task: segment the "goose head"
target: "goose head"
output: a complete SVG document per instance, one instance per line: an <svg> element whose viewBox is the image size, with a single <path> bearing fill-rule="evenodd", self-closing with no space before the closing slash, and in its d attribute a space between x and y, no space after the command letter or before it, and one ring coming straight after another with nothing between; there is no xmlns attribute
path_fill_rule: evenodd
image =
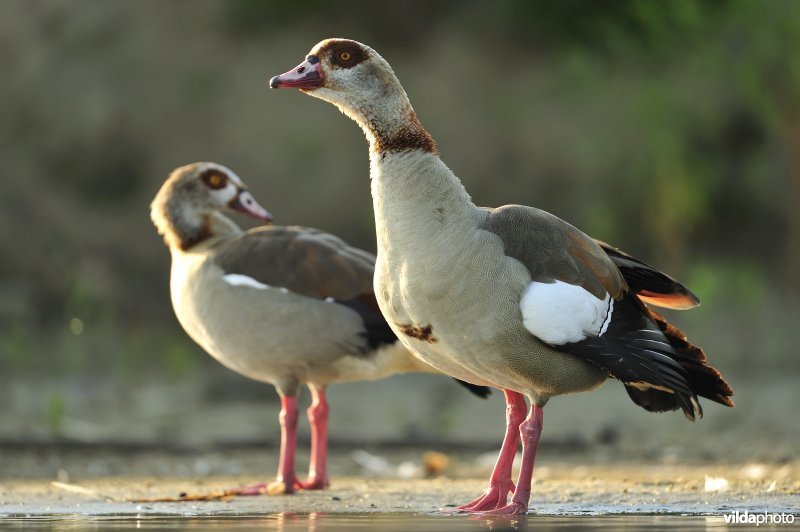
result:
<svg viewBox="0 0 800 532"><path fill-rule="evenodd" d="M375 151L418 149L435 152L433 140L420 124L404 90L388 62L369 46L350 39L331 38L321 41L310 50L304 61L288 72L272 77L269 83L271 88L295 88L309 95L333 104L363 128Z"/></svg>
<svg viewBox="0 0 800 532"><path fill-rule="evenodd" d="M224 166L215 163L201 162L187 165L173 171L157 194L151 205L151 219L170 247L185 249L215 234L215 230L234 224L220 213L226 211L236 211L256 219L267 222L272 220L271 213L258 204L241 179L232 171Z"/></svg>

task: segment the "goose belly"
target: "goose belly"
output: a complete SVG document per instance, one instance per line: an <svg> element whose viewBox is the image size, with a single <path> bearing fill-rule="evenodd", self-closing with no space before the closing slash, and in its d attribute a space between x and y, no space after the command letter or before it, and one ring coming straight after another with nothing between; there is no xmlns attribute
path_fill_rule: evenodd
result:
<svg viewBox="0 0 800 532"><path fill-rule="evenodd" d="M475 228L463 234L449 236L447 245L432 239L429 246L419 242L405 248L394 243L389 249L379 249L376 288L381 308L398 336L416 356L445 373L470 382L515 390L544 402L549 396L591 389L600 385L607 378L604 373L576 357L555 351L539 341L524 328L519 303L523 291L530 282L530 274L522 264L504 254L502 241L492 233Z"/></svg>
<svg viewBox="0 0 800 532"><path fill-rule="evenodd" d="M273 287L261 289L244 286L233 286L224 280L222 271L212 263L201 258L185 257L173 262L171 293L174 310L179 321L189 336L221 364L252 379L279 385L292 386L315 378L324 381L336 375L326 375L334 370L335 361L349 353L358 351L362 346L353 344L361 339L351 331L358 330L358 315L346 309L340 309L325 301L316 301Z"/></svg>

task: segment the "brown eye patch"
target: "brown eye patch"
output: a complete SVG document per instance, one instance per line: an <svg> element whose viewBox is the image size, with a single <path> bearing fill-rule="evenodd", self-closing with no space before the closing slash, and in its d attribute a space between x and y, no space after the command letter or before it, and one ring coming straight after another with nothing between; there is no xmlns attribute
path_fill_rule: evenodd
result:
<svg viewBox="0 0 800 532"><path fill-rule="evenodd" d="M200 179L211 189L220 189L226 186L228 178L227 175L215 169L210 169L205 171L200 175Z"/></svg>
<svg viewBox="0 0 800 532"><path fill-rule="evenodd" d="M334 65L344 68L351 68L364 61L367 57L365 50L356 44L349 42L344 42L340 43L335 43L330 47L331 60Z"/></svg>

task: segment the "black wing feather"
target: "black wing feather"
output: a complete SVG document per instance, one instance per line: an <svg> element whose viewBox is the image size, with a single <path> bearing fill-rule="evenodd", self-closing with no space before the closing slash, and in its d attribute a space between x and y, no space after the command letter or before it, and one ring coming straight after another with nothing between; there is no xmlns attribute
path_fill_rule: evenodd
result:
<svg viewBox="0 0 800 532"><path fill-rule="evenodd" d="M371 350L377 349L383 345L393 344L399 340L392 330L380 311L374 294L361 294L360 296L345 301L335 300L335 303L345 306L358 313L362 320L365 330L362 334L366 339Z"/></svg>
<svg viewBox="0 0 800 532"><path fill-rule="evenodd" d="M624 383L632 400L647 410L660 411L682 409L687 417L692 420L703 415L696 396L690 385L687 371L677 359L679 355L656 323L648 317L642 303L631 294L627 294L620 300L614 301L612 318L606 331L602 336L590 337L578 342L555 346L559 350L579 356L605 370L613 377Z"/></svg>
<svg viewBox="0 0 800 532"><path fill-rule="evenodd" d="M691 308L700 304L699 298L677 280L642 261L602 241L596 241L621 272L630 290L637 294L641 293L668 296L672 299L677 297L681 299L682 303L678 308Z"/></svg>

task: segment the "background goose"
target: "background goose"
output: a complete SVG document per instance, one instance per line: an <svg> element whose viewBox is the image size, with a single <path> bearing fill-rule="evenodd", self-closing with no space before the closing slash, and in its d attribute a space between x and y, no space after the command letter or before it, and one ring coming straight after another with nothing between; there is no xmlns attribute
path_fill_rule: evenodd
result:
<svg viewBox="0 0 800 532"><path fill-rule="evenodd" d="M708 365L704 351L688 342L684 335L644 303L684 309L696 305L696 298L670 278L643 263L589 237L563 220L536 208L514 205L491 209L475 207L458 178L441 161L433 139L418 120L403 89L388 63L370 47L351 40L329 39L318 43L299 66L270 80L271 88L293 87L333 104L362 127L370 144L371 179L378 244L376 291L380 307L396 334L418 357L444 372L477 385L489 385L504 389L508 406L506 438L486 493L462 509L500 513L527 512L535 454L542 426L542 407L555 395L597 389L609 376L621 380L633 401L649 411L682 410L689 420L702 415L698 395L731 407L731 390L718 371ZM508 492L513 488L509 472L520 437L524 454L512 502L506 505ZM531 401L530 412L524 420L525 395Z"/></svg>
<svg viewBox="0 0 800 532"><path fill-rule="evenodd" d="M226 167L212 163L195 163L176 169L161 188L151 205L151 217L172 253L171 296L176 316L187 333L220 363L252 379L274 384L281 399L281 449L277 481L231 491L236 494L291 493L297 488L322 489L329 484L326 465L328 405L324 391L328 383L381 378L406 371L438 372L406 351L379 312L372 288L374 256L352 247L333 235L311 228L271 226L243 231L220 211L235 210L261 220L270 221L271 215L253 199L240 178ZM308 384L313 401L307 412L311 427L312 445L309 478L303 483L296 478L294 465L297 415L296 399L300 384ZM489 390L464 383L477 395L485 396Z"/></svg>

